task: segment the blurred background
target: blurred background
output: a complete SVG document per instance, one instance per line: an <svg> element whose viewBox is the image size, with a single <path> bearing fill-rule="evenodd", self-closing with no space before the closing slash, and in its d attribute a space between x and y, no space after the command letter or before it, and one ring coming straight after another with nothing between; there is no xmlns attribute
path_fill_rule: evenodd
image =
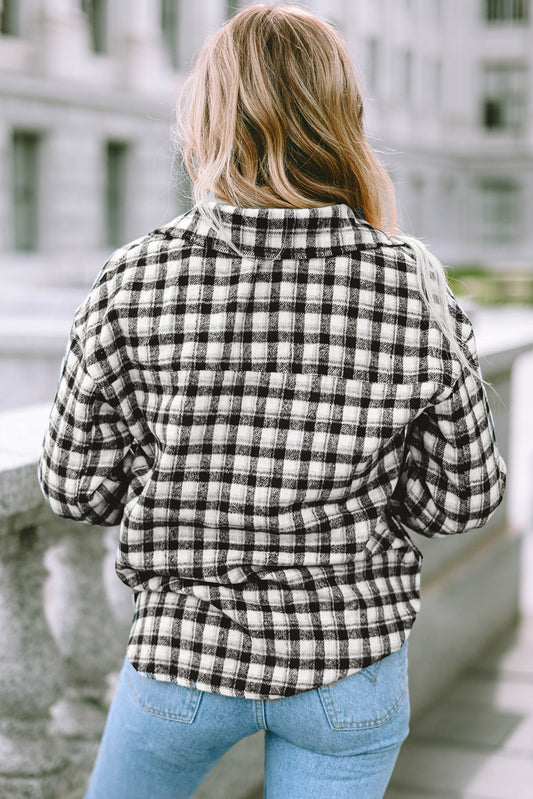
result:
<svg viewBox="0 0 533 799"><path fill-rule="evenodd" d="M204 39L247 3L207 0L0 0L0 412L0 631L0 797L80 798L105 716L105 687L123 655L132 604L112 575L116 533L51 518L36 485L36 461L73 315L111 251L190 208L190 186L175 156L172 129L176 92ZM509 470L506 499L486 529L448 540L417 542L424 554L423 605L410 648L414 716L418 721L386 799L531 799L533 795L533 423L530 410L533 378L533 3L528 0L314 0L300 4L338 26L348 41L357 64L364 93L367 134L396 186L402 231L420 237L446 266L450 283L474 323L483 372L497 390L489 393L498 440ZM198 794L198 799L236 799L260 795L261 748L244 741Z"/></svg>
<svg viewBox="0 0 533 799"><path fill-rule="evenodd" d="M112 250L189 208L189 188L173 154L171 127L176 92L194 55L207 36L239 8L240 3L215 0L2 0L0 50L0 371L5 384L0 396L0 410L51 399L57 378L57 367L73 311ZM365 95L367 133L395 182L403 230L422 238L448 267L454 291L484 305L513 305L529 312L519 316L523 325L533 307L533 106L532 97L533 29L527 0L317 0L303 4L341 28L358 64Z"/></svg>

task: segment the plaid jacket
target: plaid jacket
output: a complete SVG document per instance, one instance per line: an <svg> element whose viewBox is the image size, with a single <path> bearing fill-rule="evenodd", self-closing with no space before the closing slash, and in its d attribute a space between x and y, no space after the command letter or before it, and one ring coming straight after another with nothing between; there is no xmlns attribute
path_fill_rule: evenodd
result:
<svg viewBox="0 0 533 799"><path fill-rule="evenodd" d="M240 209L217 203L221 233L196 208L116 252L100 272L87 298L76 313L39 465L40 486L56 514L99 525L121 525L116 565L119 577L134 590L135 610L127 652L134 668L163 680L233 696L270 700L333 683L399 649L408 635L420 606L419 577L422 558L410 535L445 536L483 525L502 500L507 470L497 449L487 397L479 382L463 370L422 303L416 283L414 254L406 244L377 230L345 204L311 209ZM450 292L448 297L459 340L471 363L478 366L472 325Z"/></svg>

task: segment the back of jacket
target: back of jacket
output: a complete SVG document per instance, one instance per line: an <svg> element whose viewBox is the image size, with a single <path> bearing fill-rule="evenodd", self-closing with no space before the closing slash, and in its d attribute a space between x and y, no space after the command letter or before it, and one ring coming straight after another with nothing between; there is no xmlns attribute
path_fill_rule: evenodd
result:
<svg viewBox="0 0 533 799"><path fill-rule="evenodd" d="M198 207L115 253L102 270L75 318L39 466L41 486L55 513L95 524L121 525L116 572L135 592L135 612L127 653L135 668L164 680L234 696L271 700L335 682L400 648L408 635L420 606L420 556L410 532L439 537L483 525L502 500L507 474L497 449L488 402L481 383L464 369L426 309L418 291L414 255L407 245L370 226L359 213L342 204L309 209L239 209L219 202L208 205L220 222L214 226ZM450 292L449 301L459 343L473 366L478 367L473 328Z"/></svg>

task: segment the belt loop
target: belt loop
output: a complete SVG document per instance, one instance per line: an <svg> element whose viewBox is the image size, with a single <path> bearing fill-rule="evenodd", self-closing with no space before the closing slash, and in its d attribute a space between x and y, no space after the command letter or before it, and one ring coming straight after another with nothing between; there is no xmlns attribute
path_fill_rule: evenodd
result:
<svg viewBox="0 0 533 799"><path fill-rule="evenodd" d="M255 704L255 712L256 722L259 729L267 729L265 716L264 709L264 700L254 700Z"/></svg>

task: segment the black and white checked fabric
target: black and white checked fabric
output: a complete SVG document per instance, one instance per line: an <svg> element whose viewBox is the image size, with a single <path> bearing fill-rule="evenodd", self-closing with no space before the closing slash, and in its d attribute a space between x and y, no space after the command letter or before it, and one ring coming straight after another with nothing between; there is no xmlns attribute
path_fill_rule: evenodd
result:
<svg viewBox="0 0 533 799"><path fill-rule="evenodd" d="M116 572L135 593L135 611L127 653L136 669L160 679L228 695L272 700L332 683L401 648L419 611L420 554L410 535L443 536L483 525L502 500L507 470L498 452L485 391L461 366L427 312L418 292L413 251L404 243L377 230L346 205L304 209L239 209L213 201L223 234L195 209L116 252L99 274L89 294L76 313L39 465L40 486L56 514L96 524L121 526ZM474 365L478 362L471 324L450 292L449 301L460 342Z"/></svg>

